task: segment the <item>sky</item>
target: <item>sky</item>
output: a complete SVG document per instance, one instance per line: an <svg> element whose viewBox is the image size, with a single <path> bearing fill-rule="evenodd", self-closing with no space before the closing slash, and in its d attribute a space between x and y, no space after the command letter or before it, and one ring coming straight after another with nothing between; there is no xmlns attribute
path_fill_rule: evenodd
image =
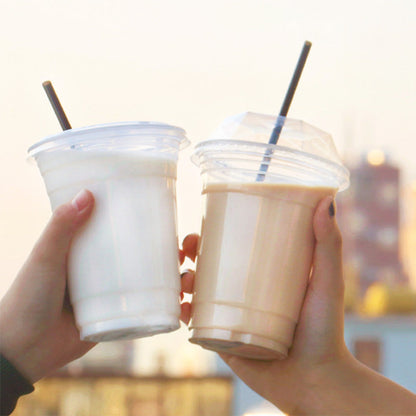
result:
<svg viewBox="0 0 416 416"><path fill-rule="evenodd" d="M180 126L186 130L192 145L181 153L178 175L178 220L180 241L187 233L199 231L201 217L200 192L201 184L197 168L189 161L193 145L207 138L225 117L247 111L271 114L278 112L304 41L312 41L312 48L289 113L290 117L304 120L332 134L337 147L344 160L351 161L372 148L382 148L403 170L403 186L416 179L416 129L415 125L416 101L416 2L412 0L291 0L147 0L24 0L12 2L0 0L0 118L3 136L0 169L2 203L0 207L0 243L2 271L0 279L0 297L4 294L50 216L50 207L42 181L35 165L27 162L27 148L44 137L59 132L60 127L42 89L42 81L52 81L73 127L109 122L136 120L154 120Z"/></svg>

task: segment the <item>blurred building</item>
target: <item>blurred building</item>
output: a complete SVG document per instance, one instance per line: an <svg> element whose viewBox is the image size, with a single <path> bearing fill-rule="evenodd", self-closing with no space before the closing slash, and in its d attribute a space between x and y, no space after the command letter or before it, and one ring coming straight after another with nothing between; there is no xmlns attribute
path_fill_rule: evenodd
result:
<svg viewBox="0 0 416 416"><path fill-rule="evenodd" d="M37 382L35 392L20 399L13 416L179 416L231 416L232 382L230 376L194 377L181 377L151 376L145 377L102 374L98 376L82 375L76 377L62 374L53 377L49 377Z"/></svg>
<svg viewBox="0 0 416 416"><path fill-rule="evenodd" d="M399 243L400 235L400 170L386 159L384 154L380 151L372 151L356 165L349 167L351 175L351 187L337 197L337 217L343 236L343 250L346 278L355 285L359 297L363 297L368 288L375 282L382 282L390 286L403 285L408 285L408 279L405 275L400 257Z"/></svg>
<svg viewBox="0 0 416 416"><path fill-rule="evenodd" d="M167 361L171 358L161 347L164 343L159 342L159 348L153 348L152 354L147 353L147 359L153 361L153 373L145 375L134 365L138 355L143 355L141 344L134 341L113 341L99 344L81 358L69 364L52 375L36 383L35 392L20 399L13 416L171 416L232 416L234 382L229 374L213 374L195 375L186 365L182 359L183 369L182 373L173 376Z"/></svg>
<svg viewBox="0 0 416 416"><path fill-rule="evenodd" d="M360 309L363 314L370 317L379 317L387 315L395 315L398 317L405 315L412 315L416 316L416 291L413 291L410 287L404 286L390 286L380 282L378 282L369 287L361 303L361 307Z"/></svg>
<svg viewBox="0 0 416 416"><path fill-rule="evenodd" d="M250 388L231 371L230 367L216 354L215 353L216 371L217 374L231 377L233 386L232 409L232 416L242 416L254 409L261 407L264 403L264 398L259 395ZM270 406L276 411L278 411L274 406Z"/></svg>
<svg viewBox="0 0 416 416"><path fill-rule="evenodd" d="M410 284L413 290L416 290L416 258L415 254L416 246L416 181L412 184L404 189L403 195L405 203L404 211L403 228L401 246L404 264L405 269L409 276Z"/></svg>
<svg viewBox="0 0 416 416"><path fill-rule="evenodd" d="M371 368L377 371L415 393L416 393L416 373L413 368L416 368L416 355L413 353L416 345L416 315L401 316L393 315L376 318L363 317L347 314L345 320L345 326L344 335L347 346L356 358Z"/></svg>

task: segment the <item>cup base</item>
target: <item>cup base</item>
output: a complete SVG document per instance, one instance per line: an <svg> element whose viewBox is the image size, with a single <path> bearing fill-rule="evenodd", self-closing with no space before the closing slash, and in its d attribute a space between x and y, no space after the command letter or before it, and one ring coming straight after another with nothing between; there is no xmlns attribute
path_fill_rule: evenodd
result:
<svg viewBox="0 0 416 416"><path fill-rule="evenodd" d="M137 318L133 317L127 318L122 318L100 322L96 322L88 325L83 326L80 330L80 337L82 341L101 342L121 340L130 340L155 335L161 333L171 332L179 328L180 325L177 317L172 316L161 316L159 317L153 317L152 322L148 322L148 318L144 323L142 318Z"/></svg>
<svg viewBox="0 0 416 416"><path fill-rule="evenodd" d="M286 358L288 354L288 348L281 342L253 334L245 333L229 330L210 328L199 328L193 330L193 333L189 341L206 349L218 352L222 352L247 358L269 361L278 359L281 360Z"/></svg>

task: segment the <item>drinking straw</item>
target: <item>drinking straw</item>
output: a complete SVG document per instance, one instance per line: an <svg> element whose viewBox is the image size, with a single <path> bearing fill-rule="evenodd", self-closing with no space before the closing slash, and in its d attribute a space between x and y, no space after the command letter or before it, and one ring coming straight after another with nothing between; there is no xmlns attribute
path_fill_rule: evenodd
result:
<svg viewBox="0 0 416 416"><path fill-rule="evenodd" d="M276 144L280 135L291 103L304 67L309 52L312 45L310 41L305 41L289 86L278 116L275 126L269 139L269 144ZM257 181L263 181L268 168L268 162L270 162L270 155L274 152L269 148L265 153L260 169L261 173L257 173Z"/></svg>
<svg viewBox="0 0 416 416"><path fill-rule="evenodd" d="M51 81L46 81L42 83L42 84L45 91L52 106L60 124L63 130L67 130L72 128L68 120L61 104L55 91Z"/></svg>

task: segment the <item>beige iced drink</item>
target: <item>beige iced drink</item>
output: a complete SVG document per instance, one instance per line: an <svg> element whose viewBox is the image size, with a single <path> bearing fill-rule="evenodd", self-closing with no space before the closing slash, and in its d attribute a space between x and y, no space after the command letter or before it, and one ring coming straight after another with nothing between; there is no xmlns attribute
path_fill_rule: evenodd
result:
<svg viewBox="0 0 416 416"><path fill-rule="evenodd" d="M255 182L251 183L222 183L208 184L203 192L206 199L198 261L194 302L194 311L191 327L193 331L191 341L210 349L261 359L284 358L290 347L309 276L314 246L312 219L316 205L323 198L336 192L334 188Z"/></svg>

